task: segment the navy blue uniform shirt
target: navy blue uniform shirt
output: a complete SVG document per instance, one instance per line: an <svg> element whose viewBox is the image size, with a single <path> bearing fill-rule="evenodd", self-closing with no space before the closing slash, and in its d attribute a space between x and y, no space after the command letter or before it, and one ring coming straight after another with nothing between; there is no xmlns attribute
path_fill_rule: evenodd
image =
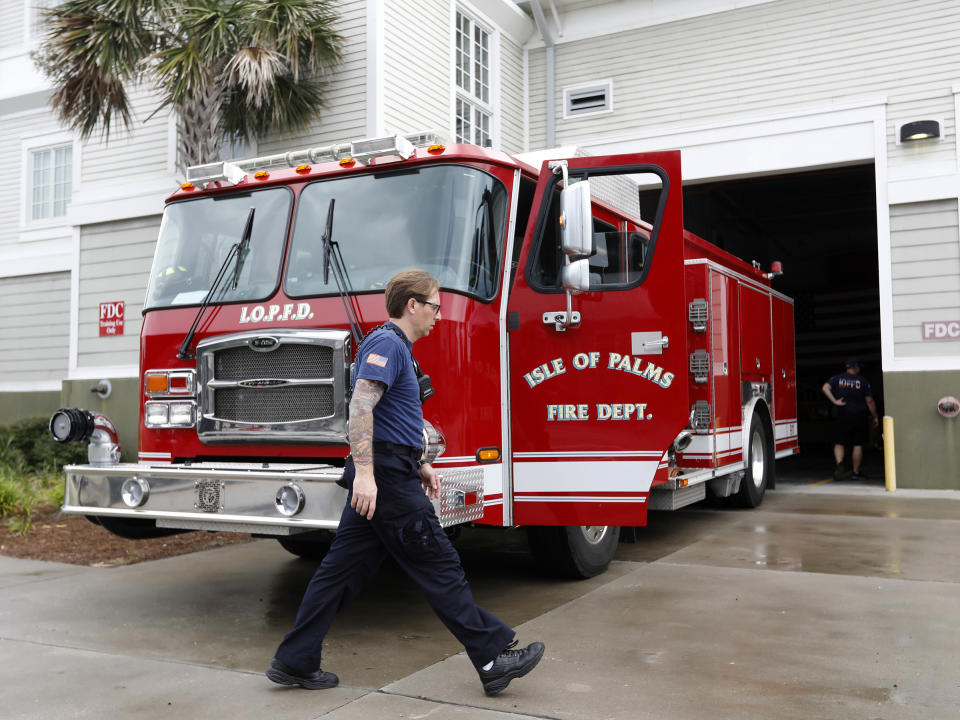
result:
<svg viewBox="0 0 960 720"><path fill-rule="evenodd" d="M401 339L396 332L386 328L374 330L361 344L356 360L355 379L364 379L383 383L387 389L374 409L374 442L387 442L419 448L422 444L423 417L420 400L419 387L411 356L412 343L405 338Z"/></svg>
<svg viewBox="0 0 960 720"><path fill-rule="evenodd" d="M866 397L872 397L872 391L869 382L861 375L844 372L831 377L828 382L835 398L844 400L846 405L838 407L839 415L867 414L868 410L865 400Z"/></svg>

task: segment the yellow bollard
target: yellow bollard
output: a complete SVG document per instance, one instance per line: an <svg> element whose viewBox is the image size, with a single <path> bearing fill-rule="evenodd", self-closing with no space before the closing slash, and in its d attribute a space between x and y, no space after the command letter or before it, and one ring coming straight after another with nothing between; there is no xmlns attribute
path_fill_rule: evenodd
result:
<svg viewBox="0 0 960 720"><path fill-rule="evenodd" d="M883 416L883 423L884 461L885 467L885 486L887 492L894 492L896 488L895 454L894 447L894 420L892 416Z"/></svg>

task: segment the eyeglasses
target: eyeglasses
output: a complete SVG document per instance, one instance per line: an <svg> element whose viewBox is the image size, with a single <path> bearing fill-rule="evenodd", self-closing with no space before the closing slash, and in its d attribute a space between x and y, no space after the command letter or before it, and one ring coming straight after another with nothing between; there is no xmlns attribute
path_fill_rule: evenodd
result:
<svg viewBox="0 0 960 720"><path fill-rule="evenodd" d="M435 316L439 314L441 308L440 304L418 299L418 301L427 306L431 307Z"/></svg>

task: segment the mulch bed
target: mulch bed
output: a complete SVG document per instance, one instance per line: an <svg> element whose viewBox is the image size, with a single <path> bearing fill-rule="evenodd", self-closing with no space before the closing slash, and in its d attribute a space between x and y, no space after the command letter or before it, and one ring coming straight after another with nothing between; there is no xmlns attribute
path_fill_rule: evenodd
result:
<svg viewBox="0 0 960 720"><path fill-rule="evenodd" d="M12 557L99 567L114 567L191 553L228 545L246 543L255 539L250 534L195 531L166 537L141 540L129 540L121 538L80 516L64 516L55 507L35 511L29 531L23 536L14 535L7 526L0 525L0 555Z"/></svg>

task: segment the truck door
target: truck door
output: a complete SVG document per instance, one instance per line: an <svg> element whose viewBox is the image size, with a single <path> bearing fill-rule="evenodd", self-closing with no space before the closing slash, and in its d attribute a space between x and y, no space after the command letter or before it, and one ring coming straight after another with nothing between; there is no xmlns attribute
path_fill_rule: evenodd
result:
<svg viewBox="0 0 960 720"><path fill-rule="evenodd" d="M569 262L561 248L559 196L563 176L543 163L508 305L511 472L504 492L504 524L549 525L644 525L647 495L657 470L666 468L666 451L689 420L684 301L680 153L668 152L567 160L568 181L590 180L595 248L589 258L589 290L571 297L573 326L565 328L558 318L567 316L567 296L562 286L563 267ZM638 221L638 180L647 189L653 183L662 191L655 216Z"/></svg>

